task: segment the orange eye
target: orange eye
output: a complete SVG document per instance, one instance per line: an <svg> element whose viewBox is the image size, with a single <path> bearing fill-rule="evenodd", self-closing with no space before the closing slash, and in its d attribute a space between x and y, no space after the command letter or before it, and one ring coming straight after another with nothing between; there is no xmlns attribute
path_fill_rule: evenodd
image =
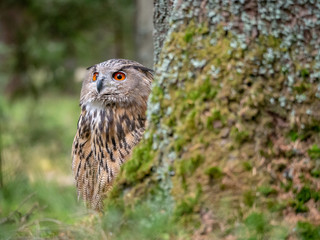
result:
<svg viewBox="0 0 320 240"><path fill-rule="evenodd" d="M113 79L118 81L122 81L126 79L126 77L125 73L118 71L120 72L115 72L113 75Z"/></svg>
<svg viewBox="0 0 320 240"><path fill-rule="evenodd" d="M96 71L93 75L92 80L95 81L96 81L99 75L98 71L97 73Z"/></svg>

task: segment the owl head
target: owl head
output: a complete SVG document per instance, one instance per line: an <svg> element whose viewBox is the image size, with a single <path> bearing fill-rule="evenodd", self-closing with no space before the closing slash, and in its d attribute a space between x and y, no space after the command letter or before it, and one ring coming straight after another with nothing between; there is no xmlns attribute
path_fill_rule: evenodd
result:
<svg viewBox="0 0 320 240"><path fill-rule="evenodd" d="M139 63L134 61L123 59L111 59L87 68L88 71L85 79L83 82L80 99L80 105L93 104L98 104L104 106L112 104L117 105L126 106L135 104L146 103L148 97L150 93L151 83L153 79L152 70L143 66Z"/></svg>

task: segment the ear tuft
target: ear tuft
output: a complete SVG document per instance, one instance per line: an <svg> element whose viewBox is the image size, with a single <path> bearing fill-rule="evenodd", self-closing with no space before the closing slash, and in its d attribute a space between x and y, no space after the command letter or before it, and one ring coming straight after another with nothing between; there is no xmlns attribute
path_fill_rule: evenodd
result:
<svg viewBox="0 0 320 240"><path fill-rule="evenodd" d="M92 65L94 66L87 67L86 70L90 70L92 68L96 66L97 65Z"/></svg>
<svg viewBox="0 0 320 240"><path fill-rule="evenodd" d="M143 66L133 66L133 68L144 73L147 77L151 77L152 79L154 72L154 70Z"/></svg>

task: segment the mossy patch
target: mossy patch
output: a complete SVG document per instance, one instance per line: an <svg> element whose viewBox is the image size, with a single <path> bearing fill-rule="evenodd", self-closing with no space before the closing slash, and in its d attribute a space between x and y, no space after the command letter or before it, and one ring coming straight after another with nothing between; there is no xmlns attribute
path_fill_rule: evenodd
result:
<svg viewBox="0 0 320 240"><path fill-rule="evenodd" d="M312 145L310 149L309 148L308 153L311 159L320 159L320 149L318 145Z"/></svg>
<svg viewBox="0 0 320 240"><path fill-rule="evenodd" d="M133 152L132 158L129 162L125 164L123 168L125 179L126 182L132 184L143 179L146 175L150 174L150 173L153 163L154 152L152 148L152 140L150 139L146 139L136 147Z"/></svg>
<svg viewBox="0 0 320 240"><path fill-rule="evenodd" d="M211 167L205 170L205 174L209 177L210 180L219 179L223 176L223 173L219 167Z"/></svg>
<svg viewBox="0 0 320 240"><path fill-rule="evenodd" d="M298 222L297 227L297 231L302 240L308 240L319 239L320 237L320 227L318 226L314 226L308 222Z"/></svg>

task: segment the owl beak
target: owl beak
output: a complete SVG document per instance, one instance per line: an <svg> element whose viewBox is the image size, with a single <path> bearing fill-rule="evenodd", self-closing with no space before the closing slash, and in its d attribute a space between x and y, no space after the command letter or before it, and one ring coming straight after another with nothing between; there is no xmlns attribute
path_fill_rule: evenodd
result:
<svg viewBox="0 0 320 240"><path fill-rule="evenodd" d="M102 91L103 83L103 78L98 78L97 81L96 85L97 89L97 92L100 93L101 89Z"/></svg>

